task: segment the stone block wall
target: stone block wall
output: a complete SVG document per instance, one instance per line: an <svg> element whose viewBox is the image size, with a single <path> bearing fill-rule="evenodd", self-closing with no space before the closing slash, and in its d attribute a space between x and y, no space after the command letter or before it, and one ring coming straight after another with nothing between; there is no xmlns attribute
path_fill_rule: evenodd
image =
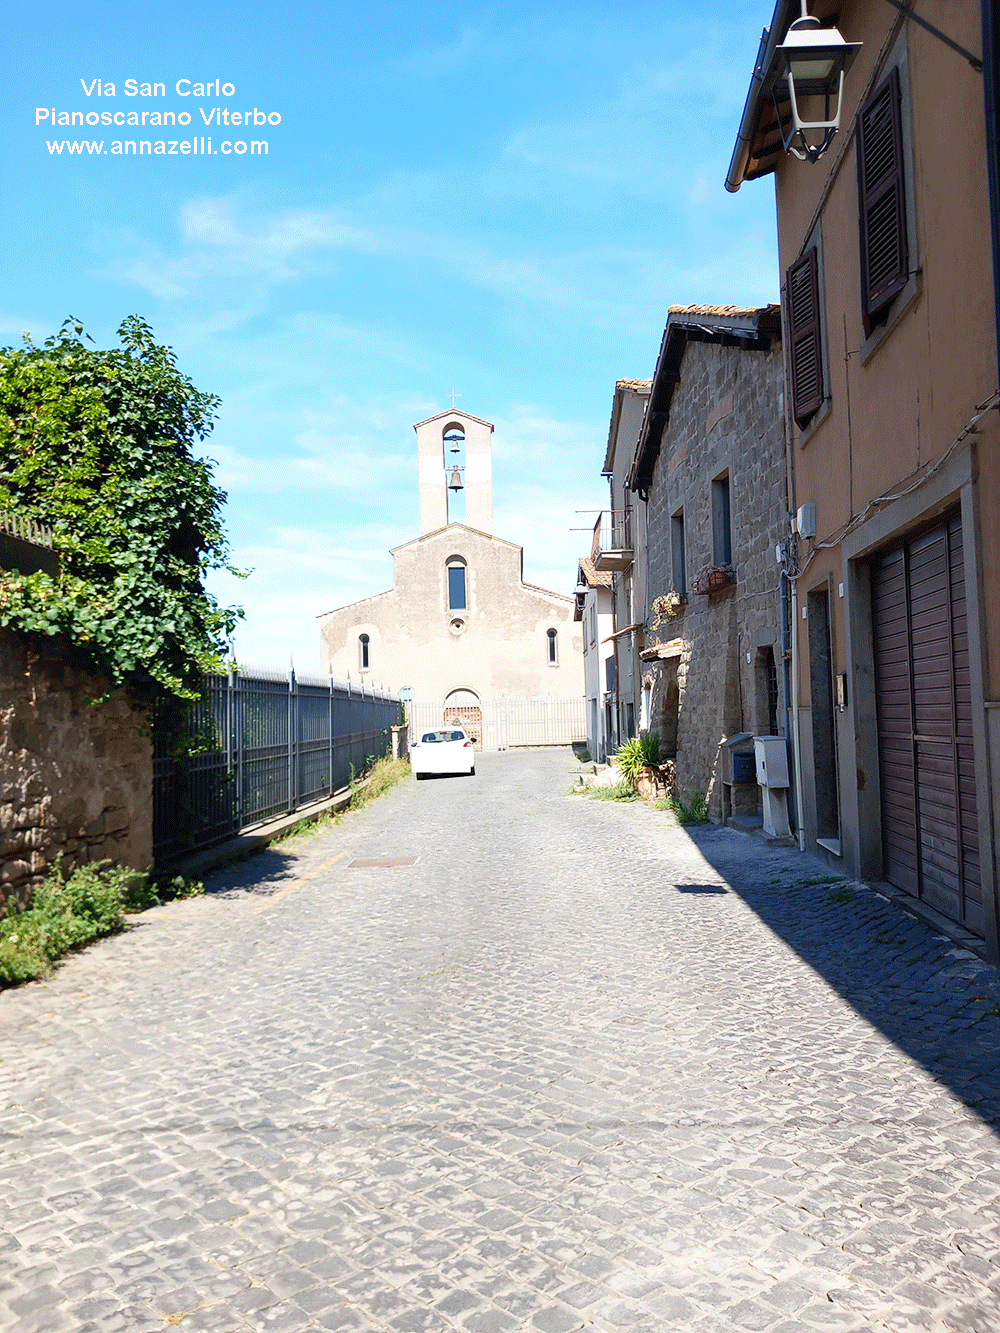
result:
<svg viewBox="0 0 1000 1333"><path fill-rule="evenodd" d="M0 630L0 906L12 897L23 907L60 852L66 869L105 858L144 871L152 864L152 751L146 715L120 690L100 705L88 702L103 691L101 682L73 665L65 648L56 640L30 643L10 631Z"/></svg>
<svg viewBox="0 0 1000 1333"><path fill-rule="evenodd" d="M758 651L771 646L780 671L780 570L773 547L786 536L785 476L782 410L782 356L780 346L767 351L694 340L687 345L648 496L646 522L648 603L674 586L671 518L683 508L688 604L681 617L647 636L647 647L670 640L682 640L672 663L644 663L644 680L652 687L651 720L666 745L671 738L672 697L677 700L676 787L683 795L697 789L708 795L711 814L721 817L721 780L717 772L719 740L740 731L766 732L766 715L761 717ZM706 597L692 592L697 572L713 558L712 481L729 471L734 586Z"/></svg>

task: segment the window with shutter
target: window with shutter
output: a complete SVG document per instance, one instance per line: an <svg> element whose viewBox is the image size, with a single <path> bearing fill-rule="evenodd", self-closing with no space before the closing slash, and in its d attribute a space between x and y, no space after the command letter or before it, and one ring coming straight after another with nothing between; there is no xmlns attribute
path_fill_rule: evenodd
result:
<svg viewBox="0 0 1000 1333"><path fill-rule="evenodd" d="M898 69L893 69L859 113L857 125L857 157L860 239L862 311L866 335L885 317L890 303L905 287L908 275L908 250L904 191L900 85Z"/></svg>
<svg viewBox="0 0 1000 1333"><path fill-rule="evenodd" d="M812 246L787 272L786 284L790 346L793 415L799 426L804 426L822 404L824 392L822 361L817 249Z"/></svg>

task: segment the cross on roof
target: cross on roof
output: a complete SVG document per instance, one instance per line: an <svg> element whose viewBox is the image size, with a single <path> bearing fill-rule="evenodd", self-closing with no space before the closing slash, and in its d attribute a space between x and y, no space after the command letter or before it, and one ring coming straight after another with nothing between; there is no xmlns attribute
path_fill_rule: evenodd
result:
<svg viewBox="0 0 1000 1333"><path fill-rule="evenodd" d="M454 387L447 396L450 396L452 400L452 407L455 408L455 399L463 395L455 392Z"/></svg>

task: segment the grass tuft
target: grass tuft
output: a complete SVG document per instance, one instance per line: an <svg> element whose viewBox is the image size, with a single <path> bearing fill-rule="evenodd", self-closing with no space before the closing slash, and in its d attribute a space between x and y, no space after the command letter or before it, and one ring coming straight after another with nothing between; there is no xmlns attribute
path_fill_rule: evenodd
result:
<svg viewBox="0 0 1000 1333"><path fill-rule="evenodd" d="M0 923L0 985L12 985L46 976L51 972L52 961L65 953L98 937L118 932L125 928L124 909L127 896L147 878L126 867L114 867L107 861L79 867L65 880L62 875L61 862L57 859L45 880L34 892L28 907L22 911L11 901Z"/></svg>
<svg viewBox="0 0 1000 1333"><path fill-rule="evenodd" d="M856 896L856 890L848 884L843 887L831 890L827 895L828 901L836 903L843 903L853 901Z"/></svg>
<svg viewBox="0 0 1000 1333"><path fill-rule="evenodd" d="M348 810L356 810L383 795L397 784L411 775L411 767L408 760L393 758L387 755L374 762L365 775L366 781L364 786L355 786L348 806Z"/></svg>
<svg viewBox="0 0 1000 1333"><path fill-rule="evenodd" d="M638 792L626 782L621 781L612 785L590 787L586 789L589 795L598 800L625 802L637 801L641 799Z"/></svg>
<svg viewBox="0 0 1000 1333"><path fill-rule="evenodd" d="M345 808L338 811L330 810L313 819L302 818L271 841L273 846L294 838L312 837L340 824L346 812L359 809L410 776L411 770L409 760L393 760L390 755L372 761L360 778L356 777L352 768L350 783L351 795Z"/></svg>
<svg viewBox="0 0 1000 1333"><path fill-rule="evenodd" d="M662 802L657 802L657 808L665 809L674 814L680 824L685 825L698 825L708 822L707 800L703 792L694 791L690 793L686 799L669 794Z"/></svg>

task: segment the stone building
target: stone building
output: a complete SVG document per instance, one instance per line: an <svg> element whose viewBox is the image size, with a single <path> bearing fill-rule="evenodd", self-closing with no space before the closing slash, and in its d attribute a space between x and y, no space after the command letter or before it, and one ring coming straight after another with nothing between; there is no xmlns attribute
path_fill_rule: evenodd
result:
<svg viewBox="0 0 1000 1333"><path fill-rule="evenodd" d="M643 727L660 735L662 754L675 758L677 787L681 794L703 793L714 819L756 812L758 788L750 783L742 795L753 804L749 810L724 802L719 743L737 734L783 734L785 727L782 670L781 569L774 552L787 533L783 439L781 324L779 307L745 308L696 305L670 308L646 413L628 481L645 503L644 587L645 645L640 653Z"/></svg>
<svg viewBox="0 0 1000 1333"><path fill-rule="evenodd" d="M584 730L582 634L574 623L575 598L524 583L522 548L493 534L491 446L492 423L452 408L417 424L421 535L393 550L394 587L320 616L322 668L337 678L407 690L420 725L440 725L443 716L459 716L487 748L525 740L558 741L583 740ZM516 734L510 730L513 701L525 704L534 700L530 718ZM501 719L495 709L500 700L510 701ZM464 522L455 516L464 498ZM517 718L528 717L522 706Z"/></svg>

